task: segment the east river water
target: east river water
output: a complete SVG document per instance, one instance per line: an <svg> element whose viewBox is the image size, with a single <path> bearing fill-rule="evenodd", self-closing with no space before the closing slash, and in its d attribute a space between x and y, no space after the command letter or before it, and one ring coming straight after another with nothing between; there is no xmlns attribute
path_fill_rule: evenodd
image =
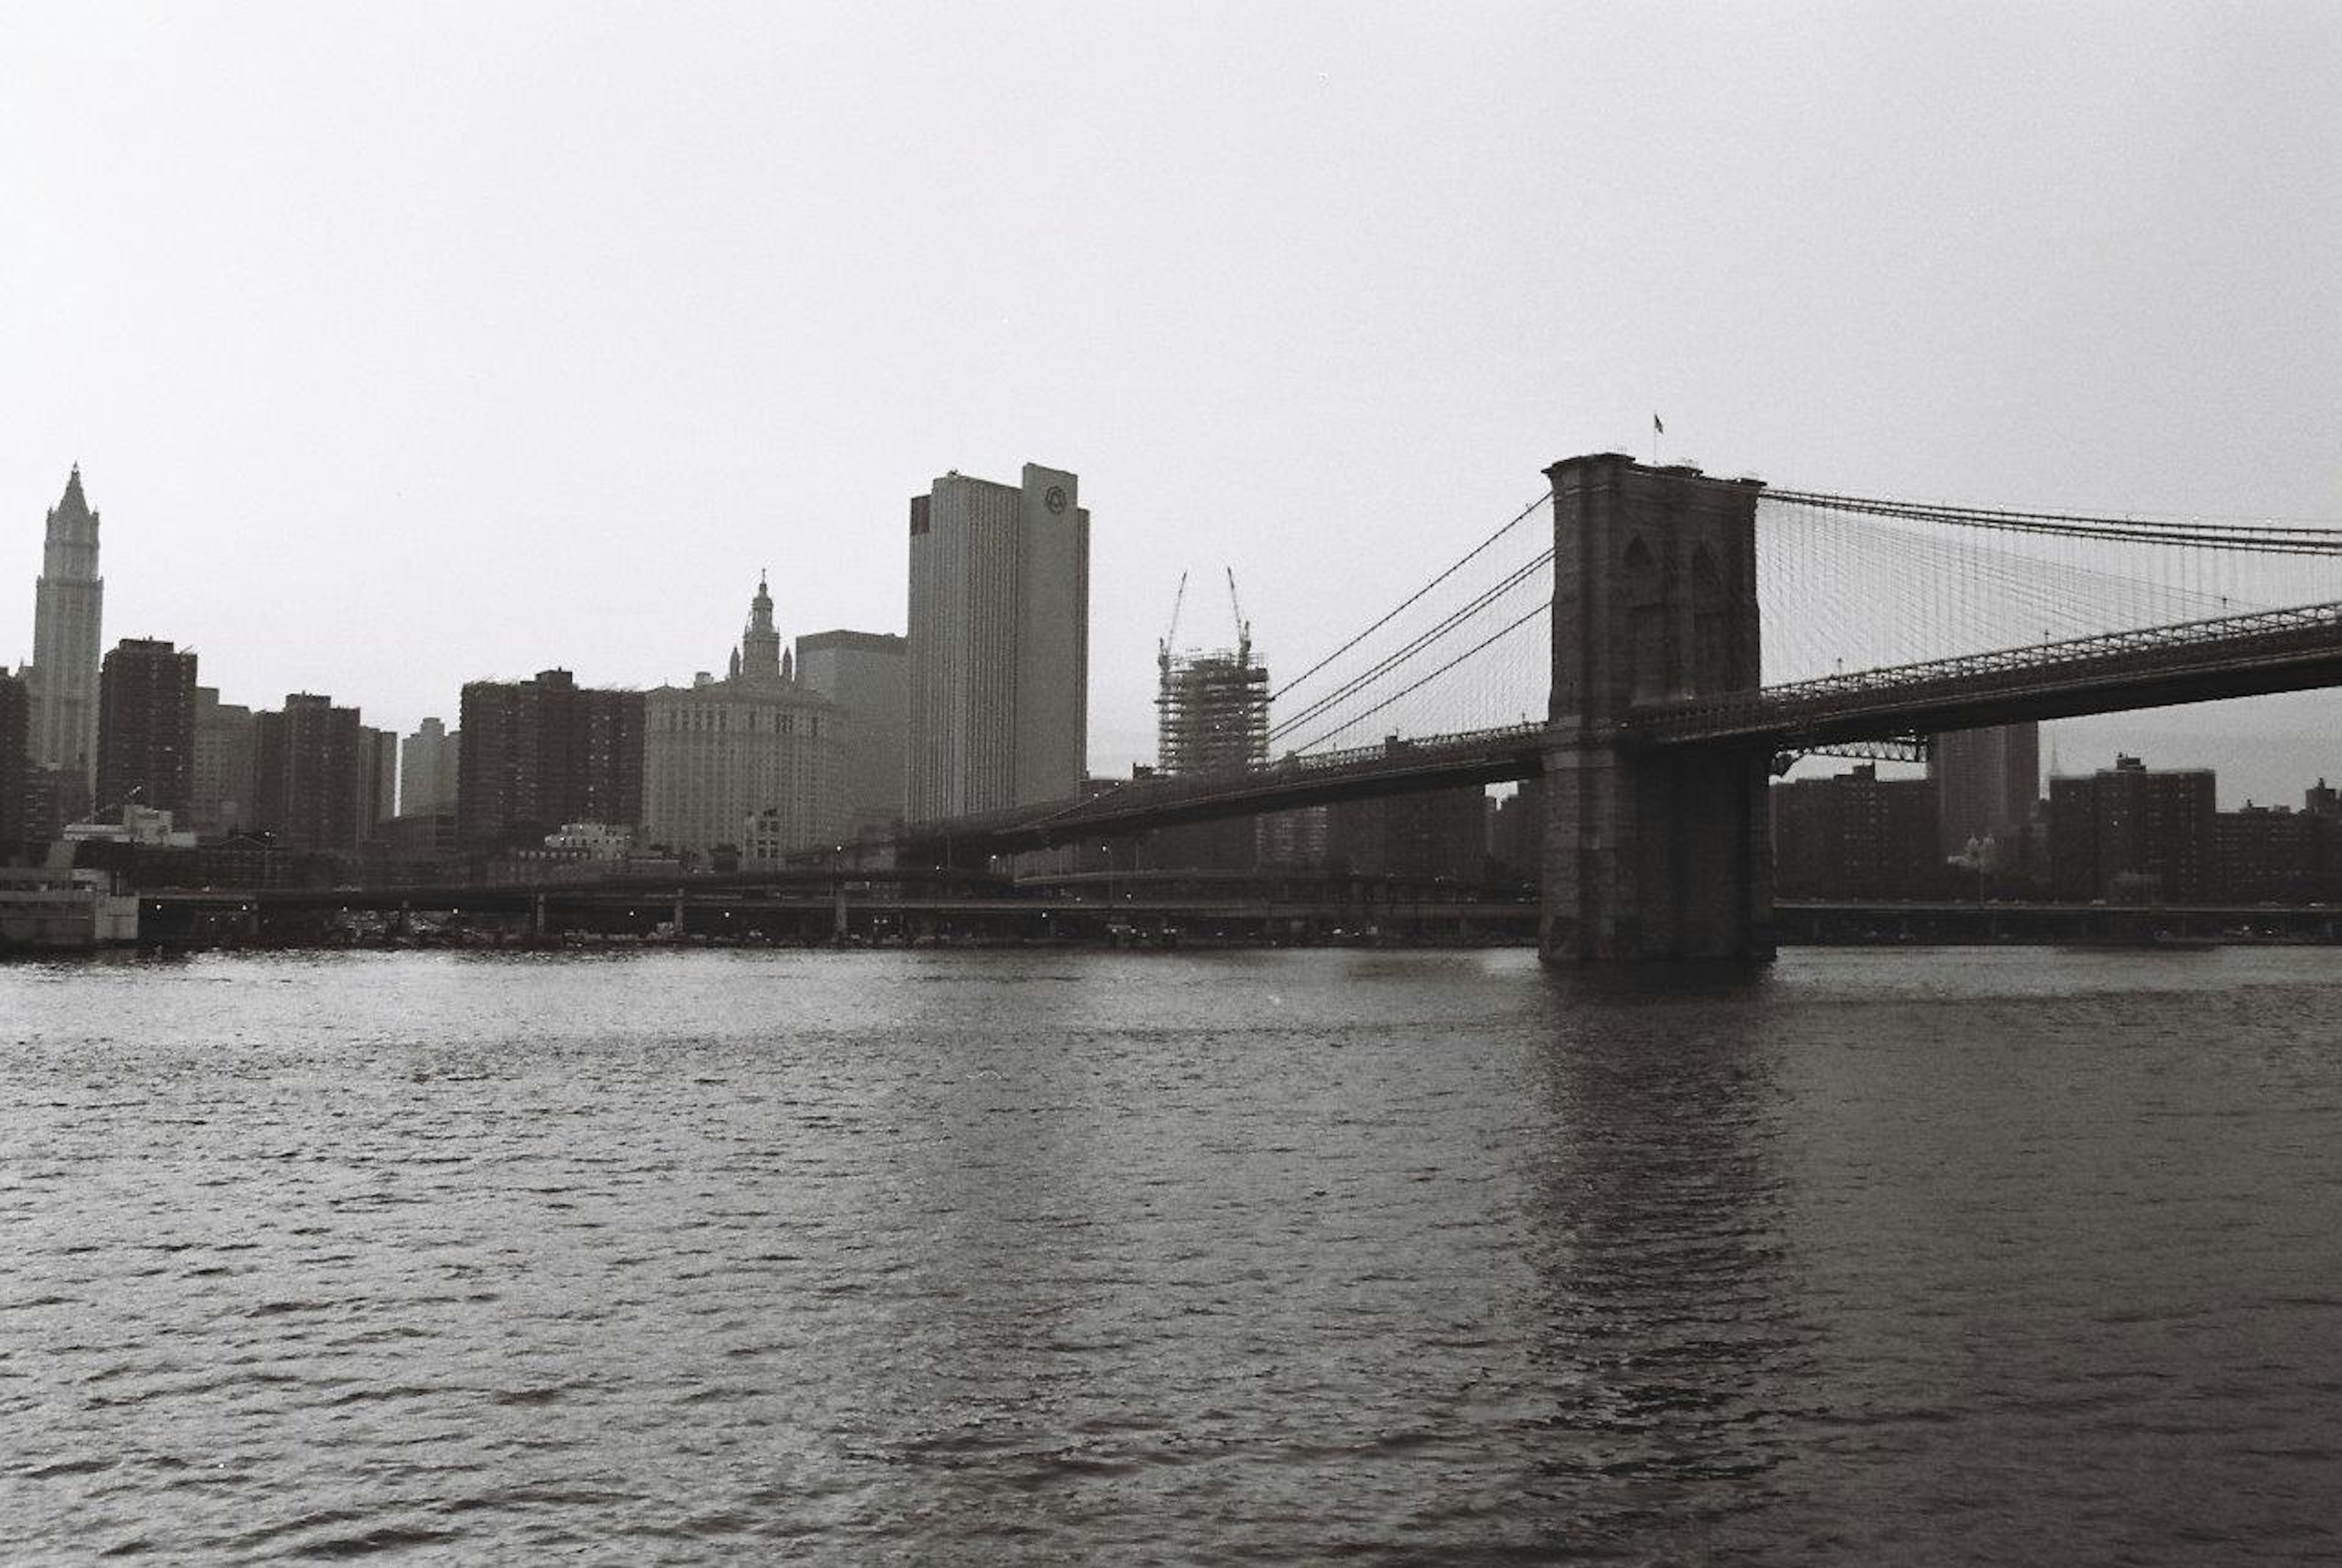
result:
<svg viewBox="0 0 2342 1568"><path fill-rule="evenodd" d="M1796 951L1755 983L1649 987L1544 975L1526 954L649 953L612 958L335 954L0 968L0 1561L693 1563L2330 1563L2342 1556L2342 957L2325 950L2146 953Z"/></svg>

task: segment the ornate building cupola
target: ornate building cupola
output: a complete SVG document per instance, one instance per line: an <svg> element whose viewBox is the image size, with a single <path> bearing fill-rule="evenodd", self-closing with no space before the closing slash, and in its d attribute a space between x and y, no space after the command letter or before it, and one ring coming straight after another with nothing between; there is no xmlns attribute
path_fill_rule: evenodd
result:
<svg viewBox="0 0 2342 1568"><path fill-rule="evenodd" d="M778 679L783 677L781 639L773 623L773 604L766 574L760 573L758 588L751 604L751 614L741 642L739 674L750 679Z"/></svg>

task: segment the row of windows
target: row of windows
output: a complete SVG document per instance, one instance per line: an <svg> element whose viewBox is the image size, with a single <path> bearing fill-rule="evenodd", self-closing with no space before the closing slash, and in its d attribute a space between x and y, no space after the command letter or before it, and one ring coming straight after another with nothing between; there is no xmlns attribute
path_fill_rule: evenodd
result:
<svg viewBox="0 0 2342 1568"><path fill-rule="evenodd" d="M651 728L653 734L802 734L816 739L826 733L820 714L799 714L791 711L752 711L737 715L744 721L736 725L730 722L735 715L732 709L721 708L686 708L656 713Z"/></svg>

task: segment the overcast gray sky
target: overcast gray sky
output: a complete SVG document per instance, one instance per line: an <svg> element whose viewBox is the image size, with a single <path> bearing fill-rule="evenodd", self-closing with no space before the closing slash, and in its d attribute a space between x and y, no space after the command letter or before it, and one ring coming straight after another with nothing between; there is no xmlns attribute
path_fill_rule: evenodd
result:
<svg viewBox="0 0 2342 1568"><path fill-rule="evenodd" d="M398 728L453 709L463 680L566 664L590 683L651 684L720 665L766 564L785 631L903 628L905 499L949 467L1009 480L1027 459L1076 469L1094 515L1093 755L1103 770L1152 753L1152 654L1179 571L1234 565L1271 667L1290 670L1535 494L1545 464L1579 450L1646 449L1652 410L1667 418L1670 456L1808 488L2077 508L2342 515L2342 5L95 5L58 1L0 14L0 657L28 655L41 519L76 458L105 522L106 634L174 636L233 701L323 690ZM2127 735L2164 735L2155 762L2219 761L2228 795L2296 791L2304 769L2342 774L2341 699L2320 696L2057 726L2062 763L2102 763ZM2245 733L2273 742L2261 763L2234 754Z"/></svg>

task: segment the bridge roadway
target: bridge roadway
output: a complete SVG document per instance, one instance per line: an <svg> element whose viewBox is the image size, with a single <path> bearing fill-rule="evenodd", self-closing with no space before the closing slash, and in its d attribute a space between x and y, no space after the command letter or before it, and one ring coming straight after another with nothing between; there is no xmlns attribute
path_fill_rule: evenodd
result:
<svg viewBox="0 0 2342 1568"><path fill-rule="evenodd" d="M920 827L899 842L906 851L933 853L951 864L955 849L994 854L1051 847L1189 823L1365 798L1524 779L1541 774L1548 731L1543 724L1527 723L1418 739L1396 739L1367 747L1286 758L1256 767L1167 778L1134 780L1082 799L945 820Z"/></svg>
<svg viewBox="0 0 2342 1568"><path fill-rule="evenodd" d="M2342 604L2324 604L2083 637L1667 704L1637 714L1633 729L1656 744L1745 746L1782 751L2120 711L2342 685Z"/></svg>
<svg viewBox="0 0 2342 1568"><path fill-rule="evenodd" d="M1659 746L1703 746L1780 754L1914 737L1989 725L2342 685L2342 604L2326 604L2086 637L1638 708L1620 727L1621 736ZM1386 795L1526 779L1542 774L1546 749L1561 738L1542 724L1523 724L1290 758L1244 770L1126 783L1082 800L957 818L927 825L900 842L904 851L952 863L956 855L1033 850L1199 821Z"/></svg>

